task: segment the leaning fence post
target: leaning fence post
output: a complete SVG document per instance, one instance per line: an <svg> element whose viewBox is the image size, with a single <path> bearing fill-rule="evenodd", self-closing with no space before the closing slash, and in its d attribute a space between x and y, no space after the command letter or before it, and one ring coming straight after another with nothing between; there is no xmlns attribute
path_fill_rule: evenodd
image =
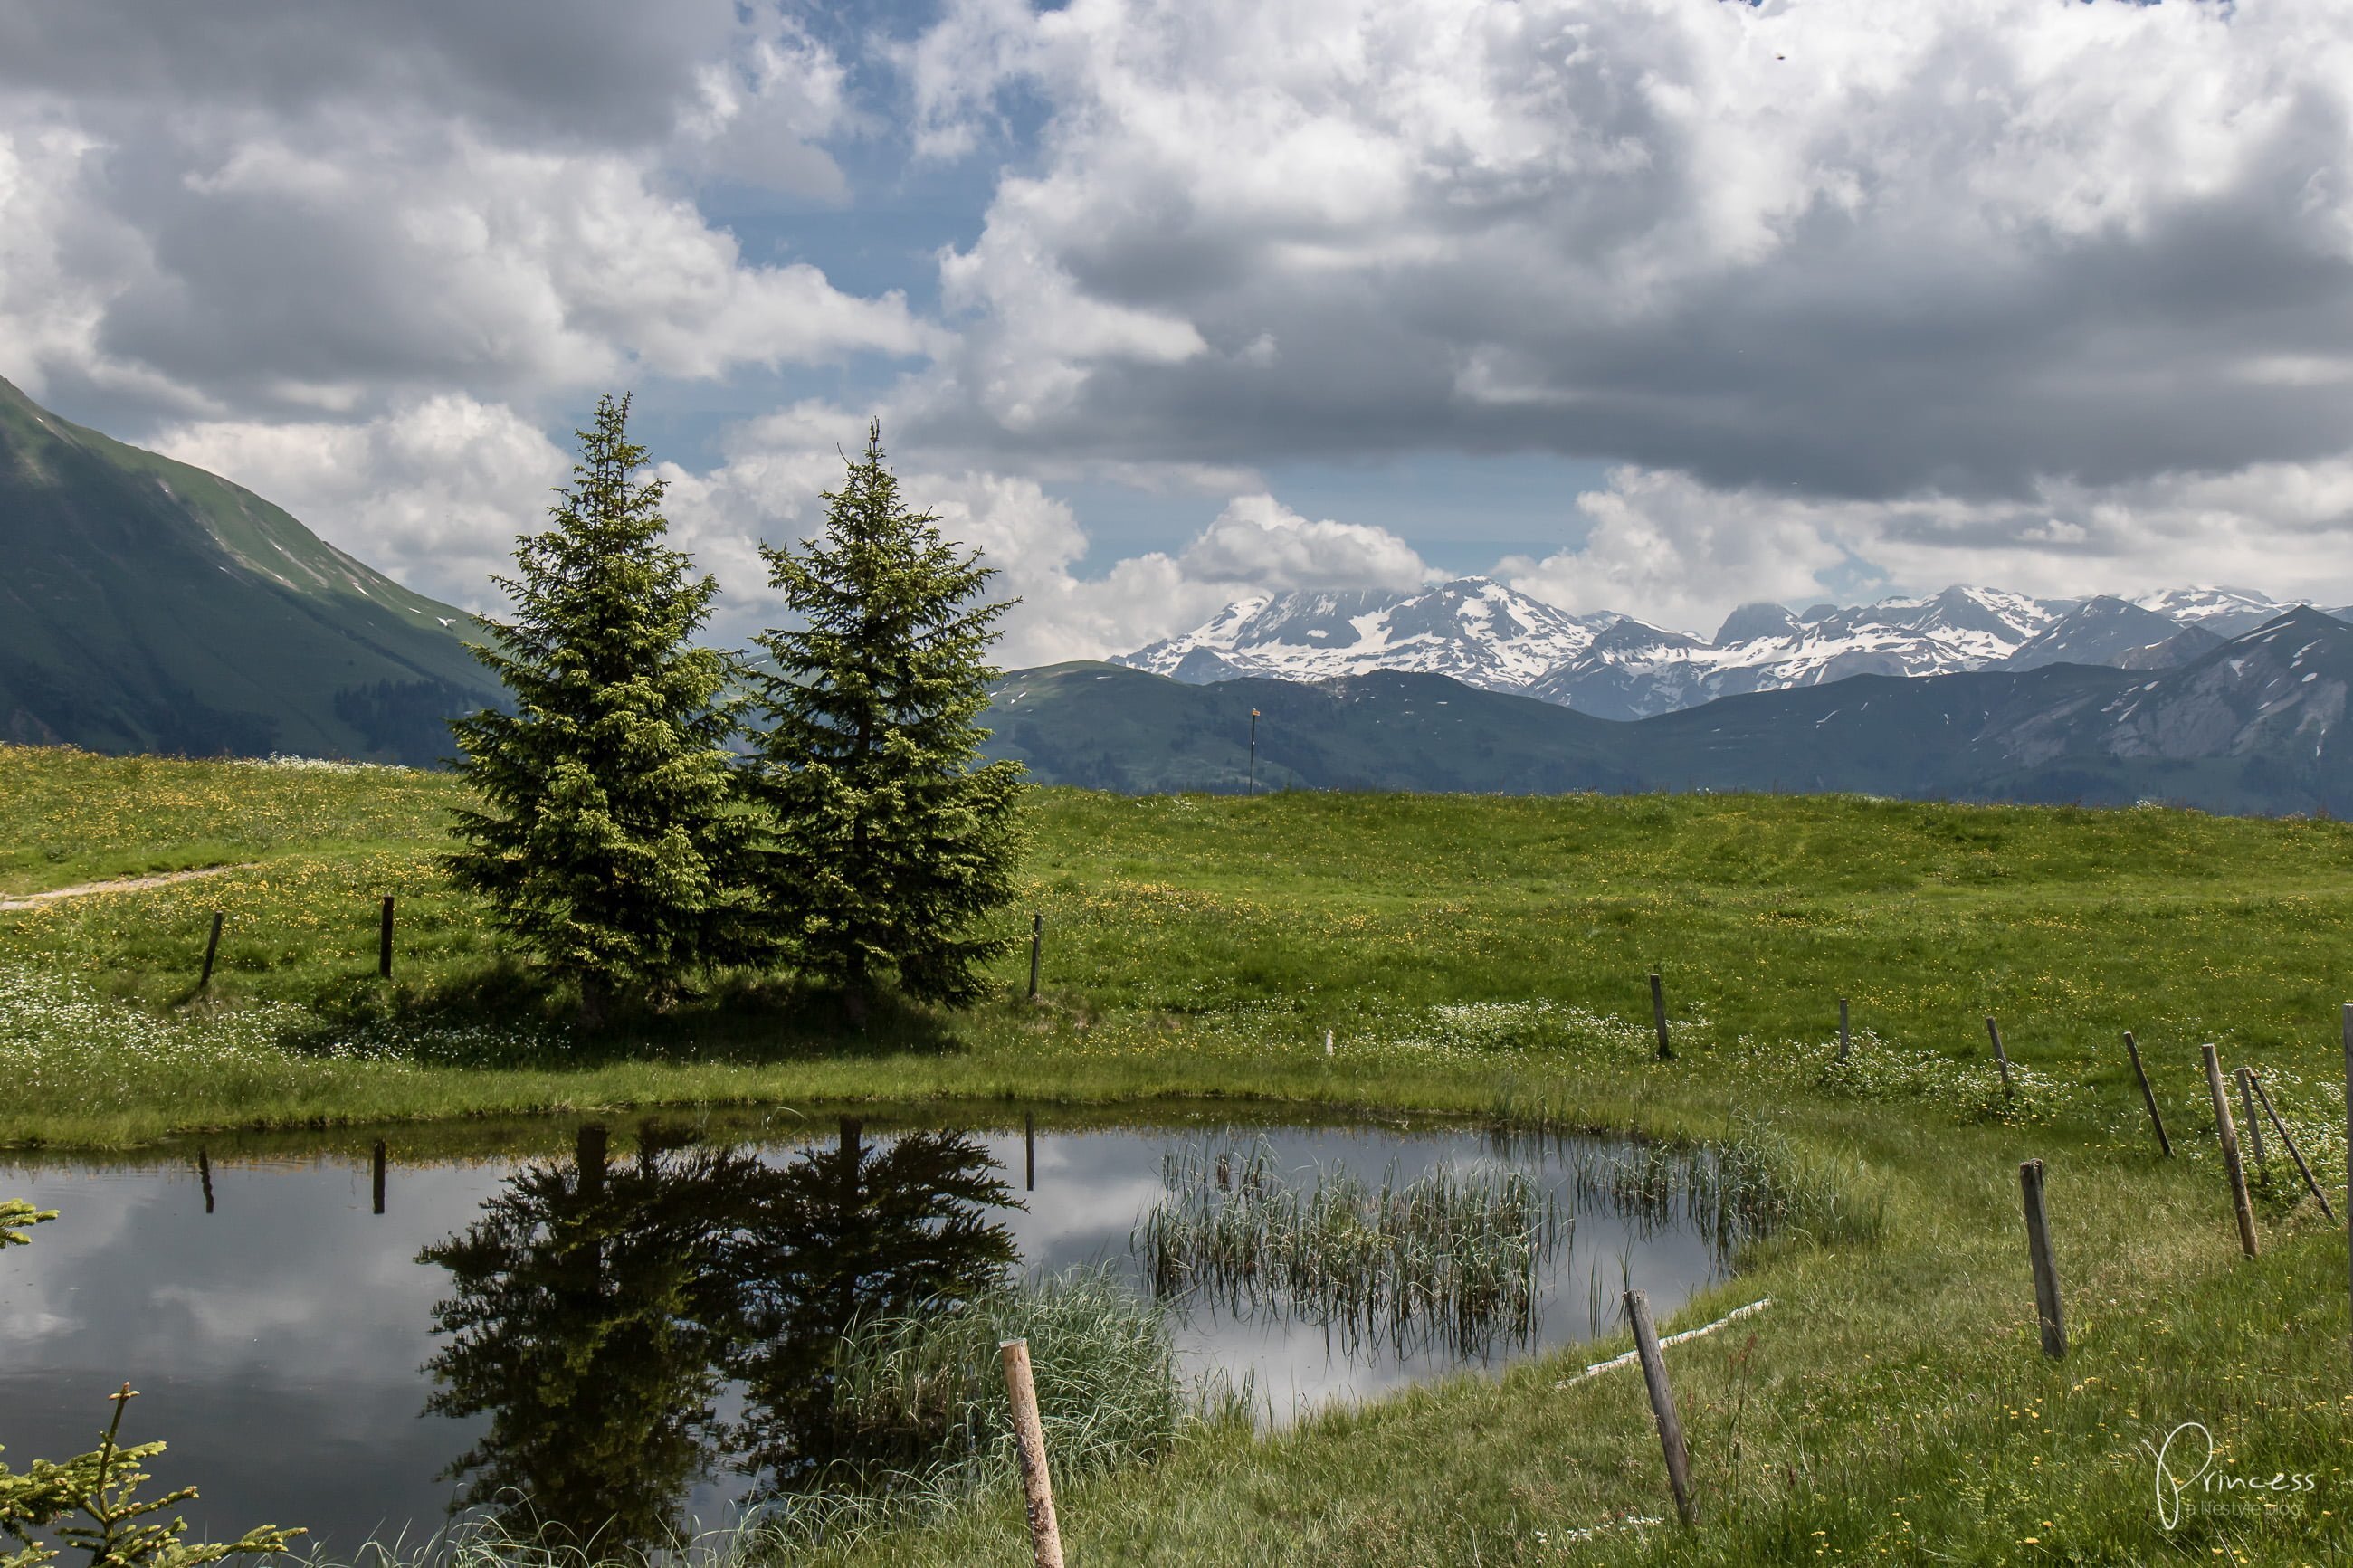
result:
<svg viewBox="0 0 2353 1568"><path fill-rule="evenodd" d="M2125 1030L2124 1038L2129 1058L2163 1156L2170 1159L2172 1152L2153 1090L2142 1064L2133 1033Z"/></svg>
<svg viewBox="0 0 2353 1568"><path fill-rule="evenodd" d="M1030 946L1028 999L1033 1002L1039 997L1042 940L1042 913L1034 913Z"/></svg>
<svg viewBox="0 0 2353 1568"><path fill-rule="evenodd" d="M2243 1254L2252 1258L2259 1254L2253 1215L2239 1146L2215 1047L2210 1043L2200 1047L2227 1173L2231 1184L2238 1228Z"/></svg>
<svg viewBox="0 0 2353 1568"><path fill-rule="evenodd" d="M2066 1347L2061 1296L2050 1244L2044 1194L2044 1167L2040 1158L2021 1163L2019 1168L2036 1304L2044 1354L2053 1359L2064 1358Z"/></svg>
<svg viewBox="0 0 2353 1568"><path fill-rule="evenodd" d="M1681 1522L1688 1526L1695 1521L1695 1508L1691 1495L1686 1448L1646 1293L1636 1289L1625 1291L1624 1301L1636 1341L1636 1349L1660 1436L1672 1489Z"/></svg>
<svg viewBox="0 0 2353 1568"><path fill-rule="evenodd" d="M2006 1097L2014 1099L2014 1089L2010 1064L1996 1019L1989 1015L1985 1022L1996 1055Z"/></svg>
<svg viewBox="0 0 2353 1568"><path fill-rule="evenodd" d="M999 1343L1011 1406L1018 1457L1037 1568L1064 1568L1043 1435L1026 1339L1009 1339Z"/></svg>
<svg viewBox="0 0 2353 1568"><path fill-rule="evenodd" d="M2273 1104L2260 1075L2250 1070L2250 1077L2256 1093L2280 1140L2297 1169L2307 1189L2317 1201L2327 1217L2333 1222L2336 1218L2330 1201L2314 1175L2293 1135Z"/></svg>
<svg viewBox="0 0 2353 1568"><path fill-rule="evenodd" d="M2261 1125L2257 1118L2251 1078L2251 1069L2243 1066L2233 1069L2232 1076L2240 1091L2242 1110L2248 1127L2248 1141L2257 1163L2259 1177L2268 1185L2268 1163Z"/></svg>
<svg viewBox="0 0 2353 1568"><path fill-rule="evenodd" d="M1663 994L1662 973L1654 970L1648 975L1657 1042L1657 1058L1661 1060L1672 1059L1674 1055L1671 1043Z"/></svg>
<svg viewBox="0 0 2353 1568"><path fill-rule="evenodd" d="M198 990L202 991L208 988L225 921L225 914L216 910L212 916L209 935L205 952Z"/></svg>
<svg viewBox="0 0 2353 1568"><path fill-rule="evenodd" d="M395 921L395 898L390 894L382 898L379 952L379 976L387 980L392 977Z"/></svg>
<svg viewBox="0 0 2353 1568"><path fill-rule="evenodd" d="M1841 996L1838 1000L1839 1031L1839 1047L1836 1060L1842 1063L1849 1059L1851 1052L1850 1018L1849 1000Z"/></svg>

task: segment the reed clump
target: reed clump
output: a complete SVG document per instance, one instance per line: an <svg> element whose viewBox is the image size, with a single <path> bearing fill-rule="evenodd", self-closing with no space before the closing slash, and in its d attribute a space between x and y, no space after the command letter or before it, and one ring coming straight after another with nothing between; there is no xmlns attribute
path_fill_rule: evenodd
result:
<svg viewBox="0 0 2353 1568"><path fill-rule="evenodd" d="M1538 1183L1523 1172L1464 1172L1440 1167L1403 1184L1390 1170L1377 1188L1347 1170L1314 1167L1304 1183L1290 1180L1262 1141L1252 1146L1183 1145L1164 1160L1162 1200L1138 1227L1133 1244L1157 1296L1167 1302L1199 1298L1240 1315L1295 1316L1335 1331L1345 1340L1385 1342L1402 1354L1438 1346L1464 1357L1529 1340L1537 1326L1539 1271L1572 1230Z"/></svg>

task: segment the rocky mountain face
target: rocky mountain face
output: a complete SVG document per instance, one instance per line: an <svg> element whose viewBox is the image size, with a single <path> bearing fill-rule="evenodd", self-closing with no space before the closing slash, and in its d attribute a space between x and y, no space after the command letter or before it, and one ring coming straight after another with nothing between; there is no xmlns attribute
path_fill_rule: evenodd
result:
<svg viewBox="0 0 2353 1568"><path fill-rule="evenodd" d="M413 593L322 542L281 509L220 478L66 422L0 380L0 545L10 569L0 580L0 740L38 743L64 742L98 751L249 755L277 752L431 764L451 752L446 718L497 700L496 685L464 646L475 625L463 612Z"/></svg>
<svg viewBox="0 0 2353 1568"><path fill-rule="evenodd" d="M1570 615L1484 579L1468 578L1415 594L1289 594L1241 601L1198 629L1113 661L1198 685L1251 676L1312 681L1390 669L1448 675L1485 689L1525 695L1599 717L1629 721L1693 708L1724 697L1821 685L1860 675L1914 677L2073 664L2126 669L2168 669L2192 662L2231 637L2274 619L2287 607L2244 589L2184 588L2130 601L2108 595L2057 601L1961 585L1925 598L1895 598L1861 606L1816 605L1800 614L1769 603L1741 606L1709 637L1657 626L1619 613Z"/></svg>
<svg viewBox="0 0 2353 1568"><path fill-rule="evenodd" d="M1613 721L1552 703L1425 674L1384 669L1301 683L1251 676L1203 686L1102 663L1059 666L1005 677L989 714L992 754L1019 758L1040 781L1121 790L1244 789L1251 777L1250 710L1259 709L1256 786L1544 793L1568 789L1848 791L1915 797L2118 805L2152 801L2239 814L2342 813L2353 805L2353 749L2338 741L2353 681L2353 624L2299 607L2227 641L2200 628L2213 645L2178 668L2139 670L2056 660L1917 676L1871 673L1732 696L1639 720ZM2084 637L2112 624L2130 642L2150 625L2103 606L2076 626ZM1595 637L1673 652L1636 623L1620 623ZM1961 635L1978 613L1950 605L1918 616Z"/></svg>

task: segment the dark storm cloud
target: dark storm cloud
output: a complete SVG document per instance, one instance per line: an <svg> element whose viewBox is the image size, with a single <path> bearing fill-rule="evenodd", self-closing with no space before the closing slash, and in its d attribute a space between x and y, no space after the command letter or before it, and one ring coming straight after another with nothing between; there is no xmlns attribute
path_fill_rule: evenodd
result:
<svg viewBox="0 0 2353 1568"><path fill-rule="evenodd" d="M738 21L731 0L321 0L290 5L281 0L72 0L70 4L0 7L0 86L55 95L83 105L114 100L180 111L214 108L291 116L371 101L410 113L441 112L535 135L559 133L607 142L638 143L666 135L700 66L723 55Z"/></svg>

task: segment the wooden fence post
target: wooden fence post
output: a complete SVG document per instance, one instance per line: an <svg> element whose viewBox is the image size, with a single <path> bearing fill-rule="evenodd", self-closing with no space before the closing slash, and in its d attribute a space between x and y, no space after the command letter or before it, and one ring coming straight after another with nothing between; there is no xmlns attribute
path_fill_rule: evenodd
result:
<svg viewBox="0 0 2353 1568"><path fill-rule="evenodd" d="M2035 1296L2043 1352L2053 1360L2064 1358L2066 1346L2061 1295L2051 1248L2045 1205L2043 1163L2037 1159L2021 1163L2019 1168Z"/></svg>
<svg viewBox="0 0 2353 1568"><path fill-rule="evenodd" d="M395 898L389 894L382 898L379 952L379 977L388 980L392 977L395 921Z"/></svg>
<svg viewBox="0 0 2353 1568"><path fill-rule="evenodd" d="M1690 1489L1687 1453L1646 1293L1630 1289L1623 1298L1635 1337L1637 1352L1660 1436L1672 1489L1681 1522L1688 1526L1695 1521L1695 1509Z"/></svg>
<svg viewBox="0 0 2353 1568"><path fill-rule="evenodd" d="M1648 975L1657 1043L1657 1060L1672 1060L1674 1054L1671 1043L1661 973L1654 970Z"/></svg>
<svg viewBox="0 0 2353 1568"><path fill-rule="evenodd" d="M1034 913L1030 948L1028 999L1033 1002L1039 997L1042 942L1042 913Z"/></svg>
<svg viewBox="0 0 2353 1568"><path fill-rule="evenodd" d="M1063 1558L1042 1431L1026 1339L1001 1341L1000 1348L1011 1405L1018 1456L1037 1568L1063 1568Z"/></svg>
<svg viewBox="0 0 2353 1568"><path fill-rule="evenodd" d="M2232 1076L2240 1092L2242 1106L2248 1128L2248 1142L2256 1161L2259 1177L2268 1185L2268 1162L2261 1124L2257 1118L2251 1078L2251 1069L2242 1066L2233 1069Z"/></svg>
<svg viewBox="0 0 2353 1568"><path fill-rule="evenodd" d="M1836 1060L1843 1064L1851 1058L1850 1016L1849 1000L1841 996L1838 1001L1839 1026L1839 1047Z"/></svg>
<svg viewBox="0 0 2353 1568"><path fill-rule="evenodd" d="M225 914L216 910L212 917L209 934L204 956L198 990L202 991L208 988L225 921Z"/></svg>
<svg viewBox="0 0 2353 1568"><path fill-rule="evenodd" d="M2218 1128L2218 1134L2232 1190L2242 1252L2247 1258L2258 1257L2258 1245L2253 1216L2239 1146L2215 1047L2210 1043L2200 1047Z"/></svg>
<svg viewBox="0 0 2353 1568"><path fill-rule="evenodd" d="M2015 1098L2010 1062L1996 1019L1989 1015L1985 1022L1997 1058L2006 1098Z"/></svg>
<svg viewBox="0 0 2353 1568"><path fill-rule="evenodd" d="M2256 1093L2274 1130L2299 1173L2308 1191L2316 1197L2326 1216L2333 1222L2336 1217L2328 1197L2317 1182L2293 1135L2273 1104L2260 1075L2250 1070L2250 1077Z"/></svg>
<svg viewBox="0 0 2353 1568"><path fill-rule="evenodd" d="M2151 1086L2141 1061L2132 1031L2124 1031L2124 1038L2129 1058L2163 1156L2171 1158L2172 1151Z"/></svg>

